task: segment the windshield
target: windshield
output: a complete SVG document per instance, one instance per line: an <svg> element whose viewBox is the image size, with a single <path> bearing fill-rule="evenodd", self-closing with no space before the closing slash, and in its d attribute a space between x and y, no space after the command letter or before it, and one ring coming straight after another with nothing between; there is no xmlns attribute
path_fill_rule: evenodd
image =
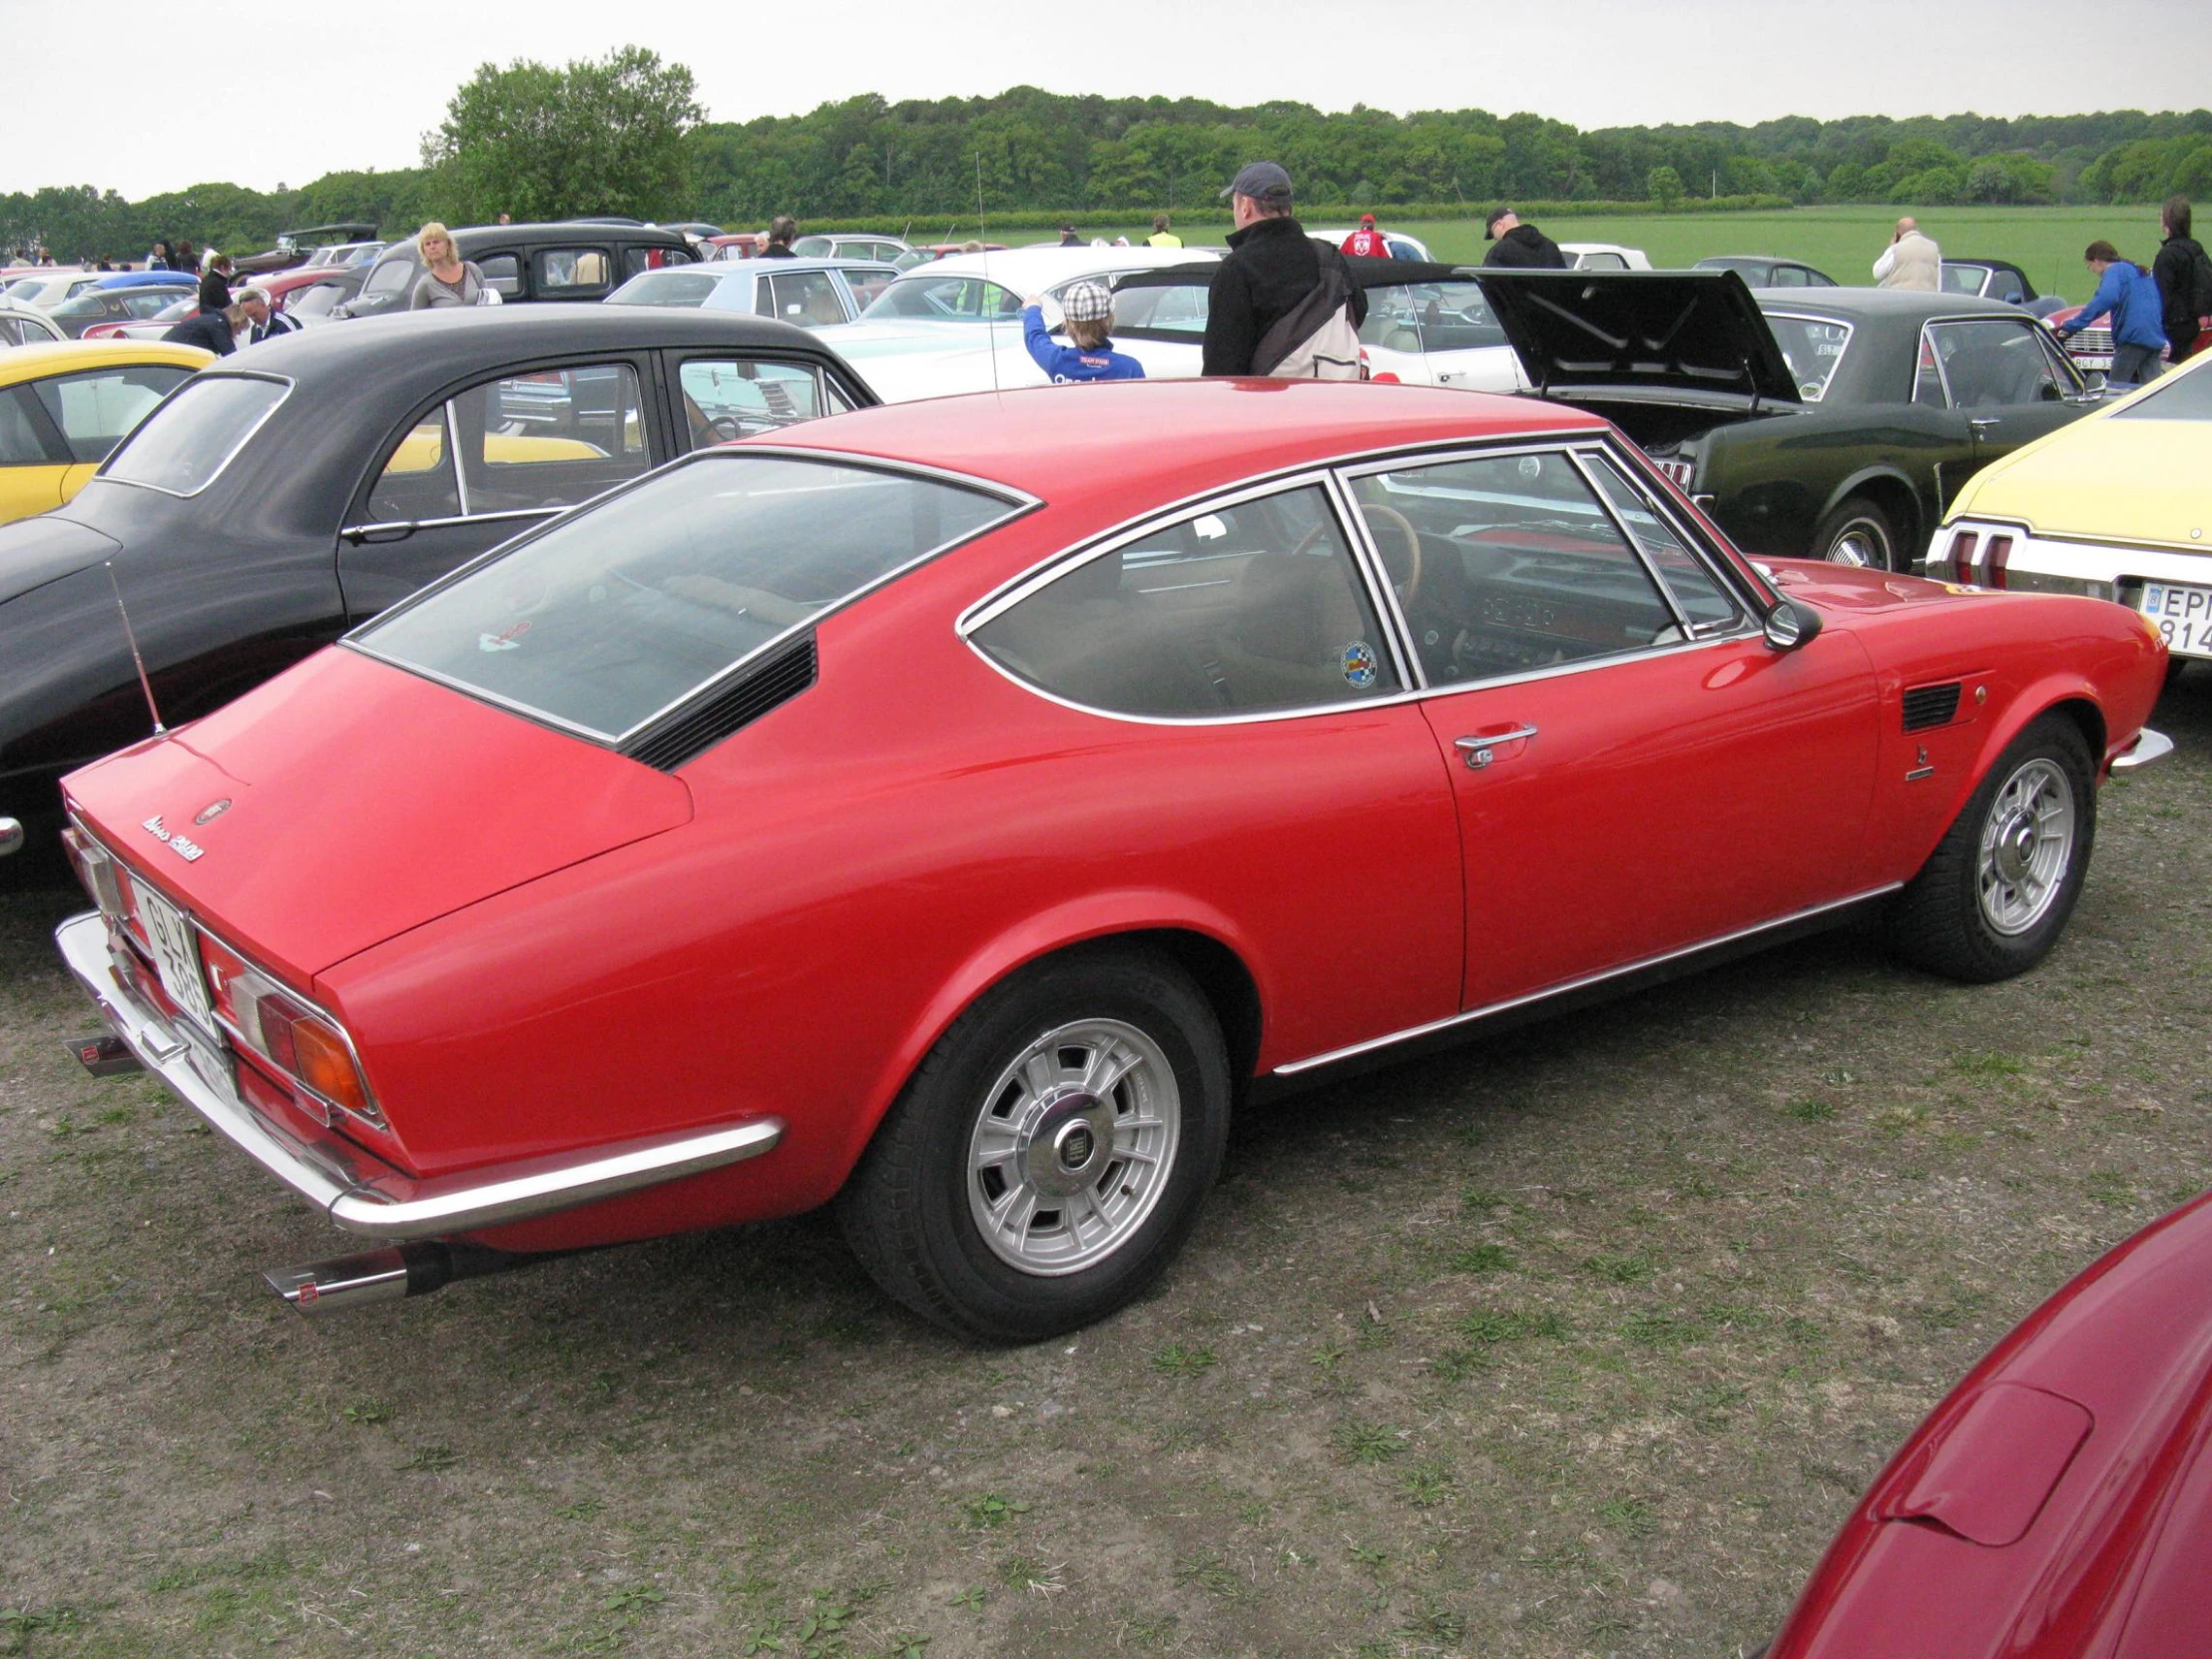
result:
<svg viewBox="0 0 2212 1659"><path fill-rule="evenodd" d="M800 257L828 257L832 254L834 246L831 239L826 236L808 236L800 239L792 245L794 254Z"/></svg>
<svg viewBox="0 0 2212 1659"><path fill-rule="evenodd" d="M863 313L863 319L914 318L971 322L1018 316L1022 307L1019 296L999 285L974 276L918 274L895 279Z"/></svg>
<svg viewBox="0 0 2212 1659"><path fill-rule="evenodd" d="M1942 291L1978 297L1981 293L1990 273L1988 267L1945 262L1940 269Z"/></svg>
<svg viewBox="0 0 2212 1659"><path fill-rule="evenodd" d="M376 656L613 744L797 628L935 551L968 537L1019 510L1012 501L962 484L838 462L725 451L696 458L557 524L363 629L353 640Z"/></svg>
<svg viewBox="0 0 2212 1659"><path fill-rule="evenodd" d="M180 388L117 449L97 476L103 479L152 488L179 495L192 496L212 483L289 390L288 382L236 375L199 377Z"/></svg>
<svg viewBox="0 0 2212 1659"><path fill-rule="evenodd" d="M607 304L636 304L697 307L705 301L725 276L691 269L667 269L646 272L630 279L607 298Z"/></svg>
<svg viewBox="0 0 2212 1659"><path fill-rule="evenodd" d="M1820 401L1843 358L1853 333L1849 324L1822 318L1768 314L1766 319L1798 387L1800 397L1808 402Z"/></svg>
<svg viewBox="0 0 2212 1659"><path fill-rule="evenodd" d="M2170 373L2150 390L2113 413L2112 418L2212 420L2212 370L2198 368L2186 373Z"/></svg>

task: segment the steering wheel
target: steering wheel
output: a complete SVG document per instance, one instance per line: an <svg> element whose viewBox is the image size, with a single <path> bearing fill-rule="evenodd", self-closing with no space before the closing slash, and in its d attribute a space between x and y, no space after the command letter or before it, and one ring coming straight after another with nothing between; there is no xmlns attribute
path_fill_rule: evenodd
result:
<svg viewBox="0 0 2212 1659"><path fill-rule="evenodd" d="M738 416L723 414L708 418L707 429L720 441L730 441L746 436L745 425Z"/></svg>
<svg viewBox="0 0 2212 1659"><path fill-rule="evenodd" d="M1388 506L1375 503L1361 503L1361 510L1372 526L1378 519L1390 526L1403 540L1407 571L1401 580L1391 572L1391 581L1402 608L1409 611L1418 595L1423 571L1422 551L1417 530L1402 513Z"/></svg>

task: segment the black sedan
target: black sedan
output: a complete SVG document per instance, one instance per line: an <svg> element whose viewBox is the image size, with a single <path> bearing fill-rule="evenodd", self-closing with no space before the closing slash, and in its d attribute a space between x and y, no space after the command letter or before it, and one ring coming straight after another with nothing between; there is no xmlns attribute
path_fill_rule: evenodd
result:
<svg viewBox="0 0 2212 1659"><path fill-rule="evenodd" d="M2084 413L2101 398L2038 319L2009 304L1930 293L1843 287L1753 294L1729 271L1607 275L1484 271L1479 280L1537 392L1598 410L1629 434L1746 551L1784 557L1811 556L1896 570L1910 569L1959 484L1982 465Z"/></svg>
<svg viewBox="0 0 2212 1659"><path fill-rule="evenodd" d="M156 408L67 506L0 527L0 851L24 841L52 842L63 773L148 734L152 721L133 660L133 635L161 721L173 726L212 710L468 558L554 514L696 447L878 401L842 361L799 327L736 312L638 307L536 306L435 311L314 329L265 342L193 376Z"/></svg>
<svg viewBox="0 0 2212 1659"><path fill-rule="evenodd" d="M1834 278L1810 265L1778 257L1733 255L1711 257L1697 261L1692 270L1733 270L1753 288L1776 287L1834 287L1838 285Z"/></svg>

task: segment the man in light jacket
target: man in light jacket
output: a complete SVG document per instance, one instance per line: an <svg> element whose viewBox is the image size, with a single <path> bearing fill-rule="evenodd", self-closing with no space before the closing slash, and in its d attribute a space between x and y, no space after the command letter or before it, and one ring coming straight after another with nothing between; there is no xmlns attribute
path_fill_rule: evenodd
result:
<svg viewBox="0 0 2212 1659"><path fill-rule="evenodd" d="M1882 287L1935 292L1940 289L1940 253L1936 244L1920 231L1915 220L1909 216L1898 221L1891 245L1873 266L1873 274Z"/></svg>

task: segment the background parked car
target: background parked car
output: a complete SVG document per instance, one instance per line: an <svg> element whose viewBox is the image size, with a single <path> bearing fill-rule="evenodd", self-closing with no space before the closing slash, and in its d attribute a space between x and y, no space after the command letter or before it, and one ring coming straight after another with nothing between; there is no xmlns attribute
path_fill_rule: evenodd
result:
<svg viewBox="0 0 2212 1659"><path fill-rule="evenodd" d="M2073 367L2045 325L2014 306L1947 295L1850 287L1751 292L1734 272L1571 274L1483 270L1481 282L1533 385L1544 395L1599 409L1629 433L1743 548L1763 555L1820 557L1902 571L1916 558L1952 494L1979 466L2079 416L2102 396Z"/></svg>
<svg viewBox="0 0 2212 1659"><path fill-rule="evenodd" d="M1616 244L1600 243L1563 243L1558 245L1571 270L1595 271L1652 270L1651 264L1644 251Z"/></svg>
<svg viewBox="0 0 2212 1659"><path fill-rule="evenodd" d="M457 256L478 266L486 285L508 303L601 300L632 276L646 271L695 263L689 242L678 232L630 224L579 221L571 222L462 228L451 232ZM371 266L355 298L344 302L344 315L361 318L406 310L424 267L412 238L388 246Z"/></svg>
<svg viewBox="0 0 2212 1659"><path fill-rule="evenodd" d="M1690 269L1696 270L1731 270L1736 272L1749 287L1833 287L1839 285L1829 275L1801 262L1767 256L1727 255L1700 259Z"/></svg>
<svg viewBox="0 0 2212 1659"><path fill-rule="evenodd" d="M169 287L196 290L199 278L196 274L177 272L140 272L106 273L78 271L59 275L27 277L9 286L8 296L19 302L33 304L56 313L68 302L95 291Z"/></svg>
<svg viewBox="0 0 2212 1659"><path fill-rule="evenodd" d="M2062 296L2038 294L2024 272L2016 265L2000 259L1944 259L1941 264L1941 291L2017 305L2035 315L2047 318L2068 307Z"/></svg>
<svg viewBox="0 0 2212 1659"><path fill-rule="evenodd" d="M2207 354L1992 464L1963 483L1927 550L1927 574L1996 588L2080 593L2116 601L2152 619L2170 649L2173 667L2212 658L2212 555L2203 472L2212 451L2212 356Z"/></svg>
<svg viewBox="0 0 2212 1659"><path fill-rule="evenodd" d="M299 331L226 359L163 406L62 510L0 527L0 814L39 824L50 842L60 773L145 733L145 709L103 562L112 561L164 719L177 723L220 705L435 576L523 529L692 448L876 400L811 333L760 317L694 309L551 305L438 311ZM170 348L100 343L44 350L152 352Z"/></svg>
<svg viewBox="0 0 2212 1659"><path fill-rule="evenodd" d="M43 308L0 297L0 347L64 339L68 337Z"/></svg>
<svg viewBox="0 0 2212 1659"><path fill-rule="evenodd" d="M342 307L357 294L371 268L370 264L357 263L346 267L321 269L315 273L314 279L286 292L282 301L285 312L305 325L317 325L340 317Z"/></svg>
<svg viewBox="0 0 2212 1659"><path fill-rule="evenodd" d="M106 321L89 326L82 337L99 338L162 339L177 322L198 314L200 308L196 288L175 299L144 321ZM253 285L262 289L278 309L288 309L288 301L294 294L340 276L342 271L301 267L256 276L233 286ZM84 296L70 303L83 303ZM351 286L359 285L357 275Z"/></svg>
<svg viewBox="0 0 2212 1659"><path fill-rule="evenodd" d="M955 255L904 272L884 289L855 322L825 329L822 338L857 367L886 402L1048 382L1024 347L1020 313L1024 297L1041 295L1048 327L1061 323L1058 294L1078 279L1111 281L1128 274L1212 260L1212 256L1191 250L1041 246L1010 251ZM1157 344L1138 332L1127 334L1128 348L1152 373ZM1165 360L1180 362L1183 354L1172 348ZM1170 373L1196 372L1194 367L1161 369Z"/></svg>
<svg viewBox="0 0 2212 1659"><path fill-rule="evenodd" d="M756 260L641 273L608 297L609 304L703 305L776 317L799 326L816 327L851 321L898 274L890 265L796 258L792 260Z"/></svg>
<svg viewBox="0 0 2212 1659"><path fill-rule="evenodd" d="M209 352L187 345L73 341L33 343L0 354L0 522L53 510L75 496L110 452L170 391L214 357Z"/></svg>
<svg viewBox="0 0 2212 1659"><path fill-rule="evenodd" d="M900 238L855 234L828 234L801 237L793 245L794 256L801 257L888 265L901 270L921 262L915 257L918 251Z"/></svg>

